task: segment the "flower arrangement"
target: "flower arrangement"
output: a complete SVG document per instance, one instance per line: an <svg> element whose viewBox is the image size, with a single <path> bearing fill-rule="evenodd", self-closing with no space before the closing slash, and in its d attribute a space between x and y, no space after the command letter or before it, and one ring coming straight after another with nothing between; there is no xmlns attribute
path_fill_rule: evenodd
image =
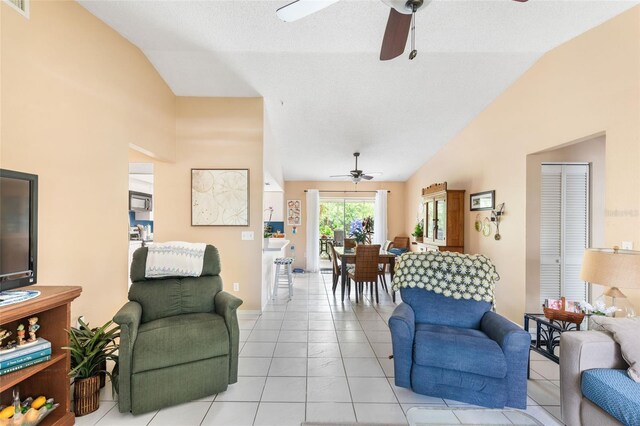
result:
<svg viewBox="0 0 640 426"><path fill-rule="evenodd" d="M268 221L264 222L263 231L263 238L267 238L271 237L272 233L272 229L271 222L274 210L275 209L271 206L265 209L264 208L264 212L269 212L269 217Z"/></svg>
<svg viewBox="0 0 640 426"><path fill-rule="evenodd" d="M357 243L363 244L371 242L371 236L373 233L373 217L367 217L363 219L357 219L353 221L350 226L350 236L355 239Z"/></svg>
<svg viewBox="0 0 640 426"><path fill-rule="evenodd" d="M614 306L608 307L601 301L596 301L593 305L583 300L580 304L580 308L587 314L595 315L600 316L611 316L616 312L618 308Z"/></svg>

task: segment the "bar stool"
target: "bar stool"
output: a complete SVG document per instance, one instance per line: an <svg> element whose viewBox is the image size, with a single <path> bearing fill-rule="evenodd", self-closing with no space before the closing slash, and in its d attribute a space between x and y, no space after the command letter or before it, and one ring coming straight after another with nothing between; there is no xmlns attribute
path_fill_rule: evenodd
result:
<svg viewBox="0 0 640 426"><path fill-rule="evenodd" d="M293 295L293 287L292 264L294 260L293 258L285 257L283 258L277 258L273 261L276 266L272 299L277 299L278 286L284 286L288 287L289 293L289 299L291 299ZM280 266L284 266L282 273L280 270Z"/></svg>

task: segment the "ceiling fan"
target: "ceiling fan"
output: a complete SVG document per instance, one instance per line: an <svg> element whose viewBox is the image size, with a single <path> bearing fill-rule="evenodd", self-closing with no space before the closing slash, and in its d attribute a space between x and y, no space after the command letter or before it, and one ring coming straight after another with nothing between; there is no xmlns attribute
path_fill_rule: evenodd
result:
<svg viewBox="0 0 640 426"><path fill-rule="evenodd" d="M411 51L408 59L414 59L417 55L417 51L415 48L415 14L420 8L429 4L433 0L381 0L391 8L382 44L380 59L384 61L396 58L404 53L405 48L410 30L411 32ZM292 22L323 9L339 1L340 0L297 0L277 9L276 13L279 18L286 22ZM529 0L512 0L519 2L526 2Z"/></svg>
<svg viewBox="0 0 640 426"><path fill-rule="evenodd" d="M377 175L381 175L382 173L377 172L365 174L363 171L358 169L358 158L360 155L359 151L354 153L355 161L355 169L350 171L350 174L340 175L333 175L329 177L334 178L348 178L355 184L359 183L362 180L369 180L373 179L373 177Z"/></svg>

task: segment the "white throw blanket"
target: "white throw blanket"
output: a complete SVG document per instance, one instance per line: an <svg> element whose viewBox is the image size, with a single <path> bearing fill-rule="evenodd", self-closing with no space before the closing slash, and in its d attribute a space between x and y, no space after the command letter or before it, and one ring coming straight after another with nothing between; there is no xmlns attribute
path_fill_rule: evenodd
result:
<svg viewBox="0 0 640 426"><path fill-rule="evenodd" d="M202 243L191 243L176 241L152 244L148 249L145 273L145 278L175 277L180 276L197 277L201 275L203 267L204 255L206 244Z"/></svg>

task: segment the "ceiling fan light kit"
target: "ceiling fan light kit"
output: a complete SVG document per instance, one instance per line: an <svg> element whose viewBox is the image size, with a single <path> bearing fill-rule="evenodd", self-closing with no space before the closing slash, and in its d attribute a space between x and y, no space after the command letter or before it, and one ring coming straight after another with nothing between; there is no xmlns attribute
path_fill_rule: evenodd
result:
<svg viewBox="0 0 640 426"><path fill-rule="evenodd" d="M416 57L418 52L415 47L415 13L421 8L430 4L434 0L381 0L391 8L385 31L380 54L380 60L384 61L393 59L403 54L405 49L409 34L411 31L411 51L408 58L412 60ZM335 3L340 0L297 0L276 10L277 17L286 22L291 22L309 15L327 7ZM529 0L512 0L521 3L527 2Z"/></svg>
<svg viewBox="0 0 640 426"><path fill-rule="evenodd" d="M355 161L355 169L351 170L349 174L341 175L333 175L329 178L347 178L351 180L355 184L357 184L364 179L365 180L372 180L374 175L378 175L382 174L378 172L370 173L364 173L362 170L358 169L358 158L360 155L359 151L354 153Z"/></svg>

